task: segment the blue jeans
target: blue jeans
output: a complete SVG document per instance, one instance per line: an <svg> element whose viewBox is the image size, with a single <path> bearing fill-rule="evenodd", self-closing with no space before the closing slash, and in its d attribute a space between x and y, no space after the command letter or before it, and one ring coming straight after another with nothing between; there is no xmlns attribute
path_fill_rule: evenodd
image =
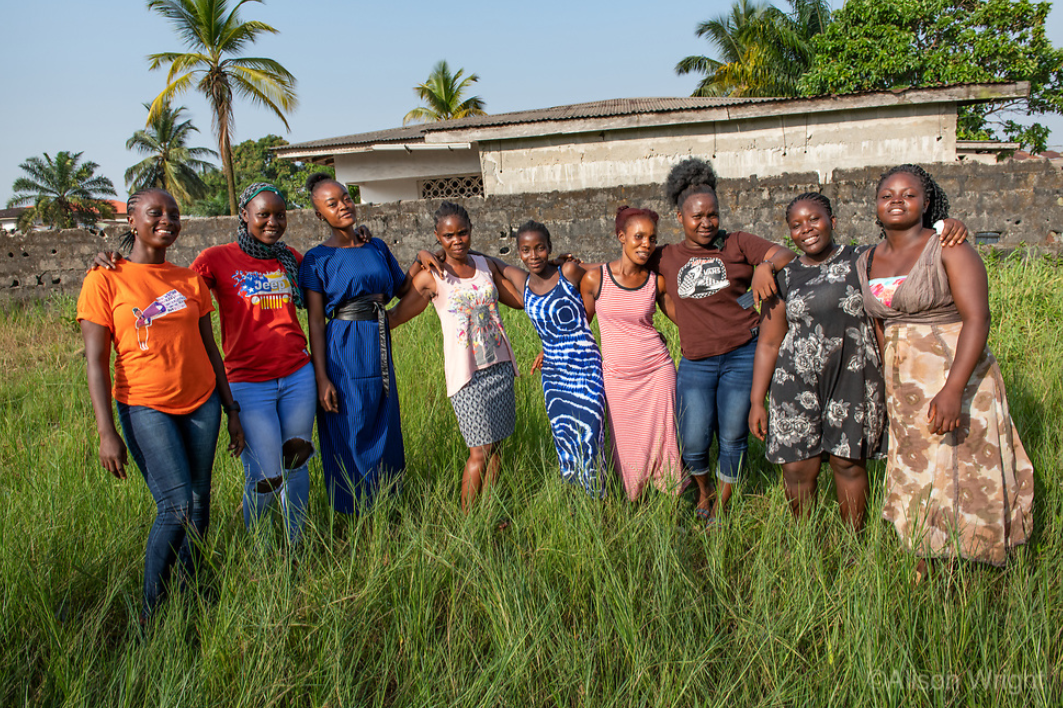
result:
<svg viewBox="0 0 1063 708"><path fill-rule="evenodd" d="M216 390L206 402L193 412L182 415L168 414L148 407L117 404L120 422L129 451L143 475L156 504L156 517L149 533L145 555L144 612L147 616L165 596L174 564L179 560L187 578L193 577L199 558L198 542L206 535L209 523L211 476L221 417L220 400Z"/></svg>
<svg viewBox="0 0 1063 708"><path fill-rule="evenodd" d="M285 442L298 439L311 443L317 403L317 388L312 364L308 363L300 369L286 377L260 382L235 382L230 384L234 399L241 405L240 419L245 434L246 446L241 457L245 472L243 503L245 525L250 531L267 514L275 499L279 501L290 543L297 542L303 530L309 496L309 473L306 461L294 469L284 469L282 448ZM274 479L273 491L260 491L260 482Z"/></svg>
<svg viewBox="0 0 1063 708"><path fill-rule="evenodd" d="M677 374L677 402L683 463L692 474L696 476L709 473L709 453L714 434L718 439L719 445L717 476L720 481L733 484L737 482L742 462L748 451L748 421L754 357L757 341L755 336L750 342L730 352L696 361L681 358Z"/></svg>

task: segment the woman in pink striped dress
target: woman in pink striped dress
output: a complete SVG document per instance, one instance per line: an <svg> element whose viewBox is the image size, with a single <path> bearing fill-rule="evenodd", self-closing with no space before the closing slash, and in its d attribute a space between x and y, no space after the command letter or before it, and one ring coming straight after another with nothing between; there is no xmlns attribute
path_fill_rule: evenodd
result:
<svg viewBox="0 0 1063 708"><path fill-rule="evenodd" d="M621 476L629 499L635 500L651 480L657 490L675 494L681 490L682 468L677 442L674 405L676 369L662 337L652 325L657 304L670 318L674 314L663 277L648 268L647 262L656 248L658 214L649 210L620 207L616 217L616 232L622 247L621 258L587 272L581 282L581 293L589 318L599 317L609 429L612 442L614 467Z"/></svg>

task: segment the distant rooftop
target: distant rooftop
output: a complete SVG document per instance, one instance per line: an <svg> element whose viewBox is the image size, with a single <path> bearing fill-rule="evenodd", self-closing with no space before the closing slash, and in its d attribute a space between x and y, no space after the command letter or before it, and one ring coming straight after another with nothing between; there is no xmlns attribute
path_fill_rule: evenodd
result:
<svg viewBox="0 0 1063 708"><path fill-rule="evenodd" d="M958 84L944 86L809 97L664 97L614 99L426 123L291 144L273 149L279 157L290 159L316 158L337 152L360 151L375 145L395 144L393 150L406 146L414 150L418 144L433 143L444 149L447 142L460 142L484 138L486 128L493 138L501 137L498 129L528 127L520 131L522 135L558 133L546 127L536 130L531 126L544 123L563 124L581 121L598 126L610 119L623 119L620 124L595 128L588 126L587 130L676 122L684 123L759 117L784 113L811 112L903 103L959 102L963 105L1029 95L1029 82L999 82ZM719 115L717 111L738 108L738 113Z"/></svg>

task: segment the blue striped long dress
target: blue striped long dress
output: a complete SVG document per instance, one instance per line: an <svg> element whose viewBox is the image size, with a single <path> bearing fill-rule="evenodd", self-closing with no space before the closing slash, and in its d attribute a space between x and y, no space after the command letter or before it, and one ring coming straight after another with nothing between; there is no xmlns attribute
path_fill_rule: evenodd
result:
<svg viewBox="0 0 1063 708"><path fill-rule="evenodd" d="M390 300L404 281L405 274L385 244L376 238L360 247L338 248L320 245L306 253L300 269L300 286L321 293L325 299L327 362L327 375L338 392L339 413L328 413L318 407L318 425L324 477L327 491L337 512L353 513L359 504L370 504L381 485L401 472L405 466L396 379L388 340L389 396L383 394L380 359L379 328L377 321L347 321L331 319L332 312L343 301L364 295L381 294Z"/></svg>
<svg viewBox="0 0 1063 708"><path fill-rule="evenodd" d="M601 497L604 493L601 452L604 427L605 394L600 351L590 328L582 300L575 286L559 273L557 285L545 295L536 295L526 284L524 293L525 309L540 337L543 347L542 383L546 408L559 460L561 476L565 481L580 485L590 494Z"/></svg>

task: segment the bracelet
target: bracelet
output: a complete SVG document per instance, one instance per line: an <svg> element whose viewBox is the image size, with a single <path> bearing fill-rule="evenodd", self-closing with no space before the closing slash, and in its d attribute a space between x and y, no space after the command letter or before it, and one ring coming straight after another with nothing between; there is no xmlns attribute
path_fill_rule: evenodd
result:
<svg viewBox="0 0 1063 708"><path fill-rule="evenodd" d="M230 414L234 412L238 413L241 411L240 404L234 400L230 405L222 404L222 409L226 414Z"/></svg>
<svg viewBox="0 0 1063 708"><path fill-rule="evenodd" d="M764 259L759 265L768 264L771 269L773 276L776 274L776 268L773 262L769 259Z"/></svg>

